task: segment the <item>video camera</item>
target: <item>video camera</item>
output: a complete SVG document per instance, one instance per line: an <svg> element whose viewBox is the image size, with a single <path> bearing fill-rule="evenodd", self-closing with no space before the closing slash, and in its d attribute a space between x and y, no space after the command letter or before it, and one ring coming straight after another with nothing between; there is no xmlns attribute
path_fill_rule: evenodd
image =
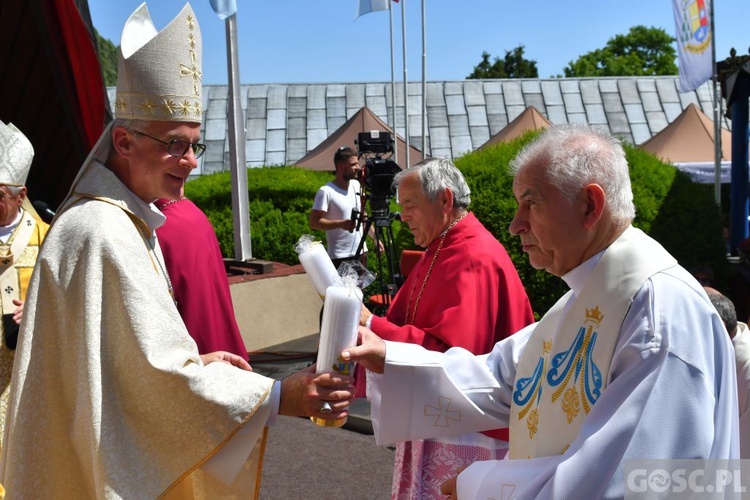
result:
<svg viewBox="0 0 750 500"><path fill-rule="evenodd" d="M390 132L374 131L359 133L356 141L359 158L364 158L365 163L360 172L363 194L369 204L369 209L352 215L365 223L364 235L373 233L375 246L378 292L384 299L386 309L402 282L399 266L395 256L396 248L392 227L393 219L400 220L398 212L390 212L390 199L394 195L393 180L401 169L392 158L394 142ZM362 254L366 238L362 238L356 253L357 257ZM383 259L387 262L387 273L384 272Z"/></svg>
<svg viewBox="0 0 750 500"><path fill-rule="evenodd" d="M393 153L393 140L390 132L374 131L359 133L357 141L359 157L365 157L365 165L361 172L363 183L371 203L372 214L388 213L389 200L395 193L392 187L394 177L401 169L396 162L382 156Z"/></svg>

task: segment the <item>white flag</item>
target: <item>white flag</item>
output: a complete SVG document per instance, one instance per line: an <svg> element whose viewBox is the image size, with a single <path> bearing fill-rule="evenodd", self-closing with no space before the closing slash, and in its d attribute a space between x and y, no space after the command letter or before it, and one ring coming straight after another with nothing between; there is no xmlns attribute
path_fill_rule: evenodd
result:
<svg viewBox="0 0 750 500"><path fill-rule="evenodd" d="M359 0L359 5L358 10L357 17L376 11L387 10L389 9L389 0Z"/></svg>
<svg viewBox="0 0 750 500"><path fill-rule="evenodd" d="M686 92L694 90L713 76L712 47L713 33L711 32L710 13L711 4L709 0L673 0L673 4L676 27L676 34L679 62L679 75L681 91Z"/></svg>

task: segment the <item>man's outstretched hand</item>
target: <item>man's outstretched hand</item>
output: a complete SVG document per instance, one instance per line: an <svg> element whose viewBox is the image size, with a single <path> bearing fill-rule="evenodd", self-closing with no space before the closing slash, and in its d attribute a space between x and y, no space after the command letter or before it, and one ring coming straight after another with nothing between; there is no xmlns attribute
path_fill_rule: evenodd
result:
<svg viewBox="0 0 750 500"><path fill-rule="evenodd" d="M289 416L311 416L328 420L337 420L348 416L348 410L354 391L352 377L333 372L315 373L315 366L313 365L297 372L281 380L281 394L279 414ZM326 402L330 408L331 412L320 412Z"/></svg>
<svg viewBox="0 0 750 500"><path fill-rule="evenodd" d="M369 370L375 373L382 374L384 369L385 355L385 342L367 327L359 326L359 345L345 350L341 353L342 359L346 361L354 361Z"/></svg>

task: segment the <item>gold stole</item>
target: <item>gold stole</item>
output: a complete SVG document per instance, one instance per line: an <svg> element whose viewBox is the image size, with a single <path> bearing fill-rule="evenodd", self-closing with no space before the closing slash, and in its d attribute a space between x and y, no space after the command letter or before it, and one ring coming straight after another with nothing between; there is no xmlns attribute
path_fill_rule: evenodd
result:
<svg viewBox="0 0 750 500"><path fill-rule="evenodd" d="M646 279L660 271L677 265L675 259L658 243L639 230L631 226L604 252L578 297L570 290L544 316L536 327L519 361L511 405L509 458L522 459L563 454L578 434L584 420L606 387L612 358L622 323L634 296Z"/></svg>
<svg viewBox="0 0 750 500"><path fill-rule="evenodd" d="M26 211L24 211L21 220L9 240L7 244L0 244L0 290L3 314L12 314L16 307L11 300L21 298L21 288L18 273L15 267L27 246L33 234L36 223L35 219Z"/></svg>

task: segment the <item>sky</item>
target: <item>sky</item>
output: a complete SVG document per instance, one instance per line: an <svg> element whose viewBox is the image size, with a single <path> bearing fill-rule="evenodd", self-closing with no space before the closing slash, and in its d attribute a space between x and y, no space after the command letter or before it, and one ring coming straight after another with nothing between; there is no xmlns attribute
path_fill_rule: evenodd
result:
<svg viewBox="0 0 750 500"><path fill-rule="evenodd" d="M585 53L604 47L609 39L637 25L662 28L674 37L675 25L671 0L580 0L573 2L542 0L403 0L394 5L393 18L395 80L404 81L402 12L406 13L406 74L408 81L421 81L423 61L422 26L422 3L425 3L426 81L462 80L471 73L485 51L500 58L519 45L525 45L524 57L536 61L541 79L561 75L565 66ZM391 80L391 49L388 11L379 11L356 18L358 0L237 0L237 38L241 84L272 83L311 83L386 82ZM207 0L192 0L191 4L201 27L203 42L203 84L227 84L226 23L218 18ZM727 59L733 46L741 56L747 54L750 43L750 0L723 0L716 5L715 16L717 60ZM88 0L94 26L102 36L119 45L122 26L142 0ZM164 28L184 6L186 0L149 0L147 4L157 30Z"/></svg>

